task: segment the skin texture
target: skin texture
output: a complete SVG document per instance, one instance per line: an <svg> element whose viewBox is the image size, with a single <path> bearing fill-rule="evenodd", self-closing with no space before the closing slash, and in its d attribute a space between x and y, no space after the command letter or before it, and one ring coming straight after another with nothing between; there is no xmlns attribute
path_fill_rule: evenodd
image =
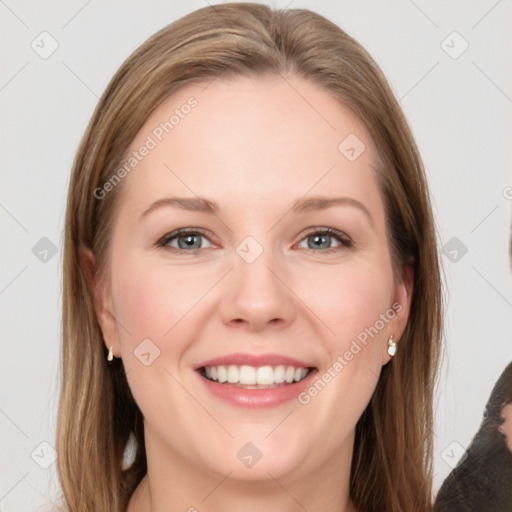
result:
<svg viewBox="0 0 512 512"><path fill-rule="evenodd" d="M512 403L503 406L501 415L505 422L501 424L498 430L505 436L507 448L512 454Z"/></svg>
<svg viewBox="0 0 512 512"><path fill-rule="evenodd" d="M199 104L126 176L113 228L107 278L97 286L98 315L107 347L113 346L114 356L122 358L131 390L144 416L148 473L131 500L129 511L217 510L254 512L263 510L354 511L348 495L349 478L355 426L373 394L382 365L388 363L387 340L392 333L398 346L408 316L412 279L411 268L406 269L406 282L394 282L386 232L385 213L374 169L378 158L367 130L357 118L322 89L298 77L272 77L217 79L207 86L189 85L176 92L149 117L129 149L138 149L157 126L194 95ZM366 327L372 326L396 302L401 309L307 406L295 400L267 409L238 408L210 395L193 367L209 359L237 352L254 354L273 353L302 359L324 373ZM201 196L219 203L218 215L162 206L140 219L142 213L158 198ZM368 211L346 204L304 213L290 212L295 200L315 195L349 197L361 202ZM189 248L177 252L178 240L168 242L173 248L158 247L157 241L178 228L202 228L202 247L194 255ZM355 134L367 147L352 163L337 148L349 134ZM235 250L248 235L254 238L264 251L253 263L247 263ZM161 354L147 367L133 354L143 339L151 339ZM316 251L312 232L332 228L346 234L354 242L351 248L328 236ZM238 450L251 441L263 455L256 465L248 469L237 457ZM94 265L91 253L85 257Z"/></svg>

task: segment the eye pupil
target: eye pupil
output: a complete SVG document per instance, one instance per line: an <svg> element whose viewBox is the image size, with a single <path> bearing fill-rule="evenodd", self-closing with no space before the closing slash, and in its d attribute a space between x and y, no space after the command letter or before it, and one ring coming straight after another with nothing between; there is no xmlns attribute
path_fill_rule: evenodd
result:
<svg viewBox="0 0 512 512"><path fill-rule="evenodd" d="M201 244L200 240L198 236L198 235L191 234L187 234L182 236L178 238L178 244L181 248L200 248ZM181 246L180 242L181 240L185 240L185 247ZM200 243L196 243L194 247L194 238L198 239Z"/></svg>
<svg viewBox="0 0 512 512"><path fill-rule="evenodd" d="M314 246L313 248L317 248L321 247L324 248L328 248L330 247L329 240L330 236L328 235L318 235L318 234L311 237L315 241L313 242ZM326 244L322 244L322 240L327 240Z"/></svg>

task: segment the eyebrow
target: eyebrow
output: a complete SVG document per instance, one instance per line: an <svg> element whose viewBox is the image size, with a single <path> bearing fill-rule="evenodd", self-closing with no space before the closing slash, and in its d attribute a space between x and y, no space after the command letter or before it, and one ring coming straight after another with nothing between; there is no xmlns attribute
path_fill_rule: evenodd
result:
<svg viewBox="0 0 512 512"><path fill-rule="evenodd" d="M356 207L366 215L372 226L374 225L372 216L366 206L356 199L349 197L335 197L311 196L307 198L295 200L289 212L296 213L302 213L323 210L336 205L346 205ZM151 212L162 207L175 207L185 210L212 214L216 215L221 210L216 202L200 197L185 198L181 197L171 197L160 199L155 201L142 213L141 218L145 217Z"/></svg>

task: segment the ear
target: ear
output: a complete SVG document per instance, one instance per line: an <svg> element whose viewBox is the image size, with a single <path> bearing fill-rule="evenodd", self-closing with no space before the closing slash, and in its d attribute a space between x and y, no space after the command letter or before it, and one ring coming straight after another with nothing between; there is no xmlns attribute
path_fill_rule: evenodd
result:
<svg viewBox="0 0 512 512"><path fill-rule="evenodd" d="M118 332L113 310L110 290L110 286L98 277L96 265L96 259L91 249L81 244L79 250L80 263L86 275L88 283L88 287L91 293L97 317L103 336L104 343L107 348L113 347L113 351L114 355L119 354Z"/></svg>
<svg viewBox="0 0 512 512"><path fill-rule="evenodd" d="M387 352L388 347L387 343L391 335L393 335L393 340L397 346L397 351L400 351L400 340L407 324L409 316L414 284L414 263L411 258L403 267L403 274L400 280L395 284L393 297L392 308L395 313L394 317L387 326L385 345L383 352L382 365L386 364L392 358Z"/></svg>

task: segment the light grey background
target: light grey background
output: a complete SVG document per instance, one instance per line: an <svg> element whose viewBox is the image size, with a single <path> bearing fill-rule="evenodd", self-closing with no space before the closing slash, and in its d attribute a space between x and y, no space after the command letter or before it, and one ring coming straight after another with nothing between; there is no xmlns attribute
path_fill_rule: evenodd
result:
<svg viewBox="0 0 512 512"><path fill-rule="evenodd" d="M512 356L512 290L508 259L508 238L512 199L510 183L512 6L511 0L461 1L297 1L272 2L272 6L306 7L325 15L362 43L384 70L410 122L422 154L430 181L441 246L455 237L442 257L447 286L446 358L443 366L437 409L436 446L436 489L447 475L478 428L492 386ZM57 482L53 453L58 385L63 218L70 168L78 143L101 93L123 60L155 31L190 11L208 4L204 1L70 1L0 0L2 57L0 85L3 121L0 154L2 167L0 213L3 252L0 279L1 332L0 377L0 509L4 512L45 510L55 494ZM37 53L51 50L51 37L59 44L55 52L44 59ZM461 243L468 249L462 256ZM52 37L39 35L46 30Z"/></svg>

